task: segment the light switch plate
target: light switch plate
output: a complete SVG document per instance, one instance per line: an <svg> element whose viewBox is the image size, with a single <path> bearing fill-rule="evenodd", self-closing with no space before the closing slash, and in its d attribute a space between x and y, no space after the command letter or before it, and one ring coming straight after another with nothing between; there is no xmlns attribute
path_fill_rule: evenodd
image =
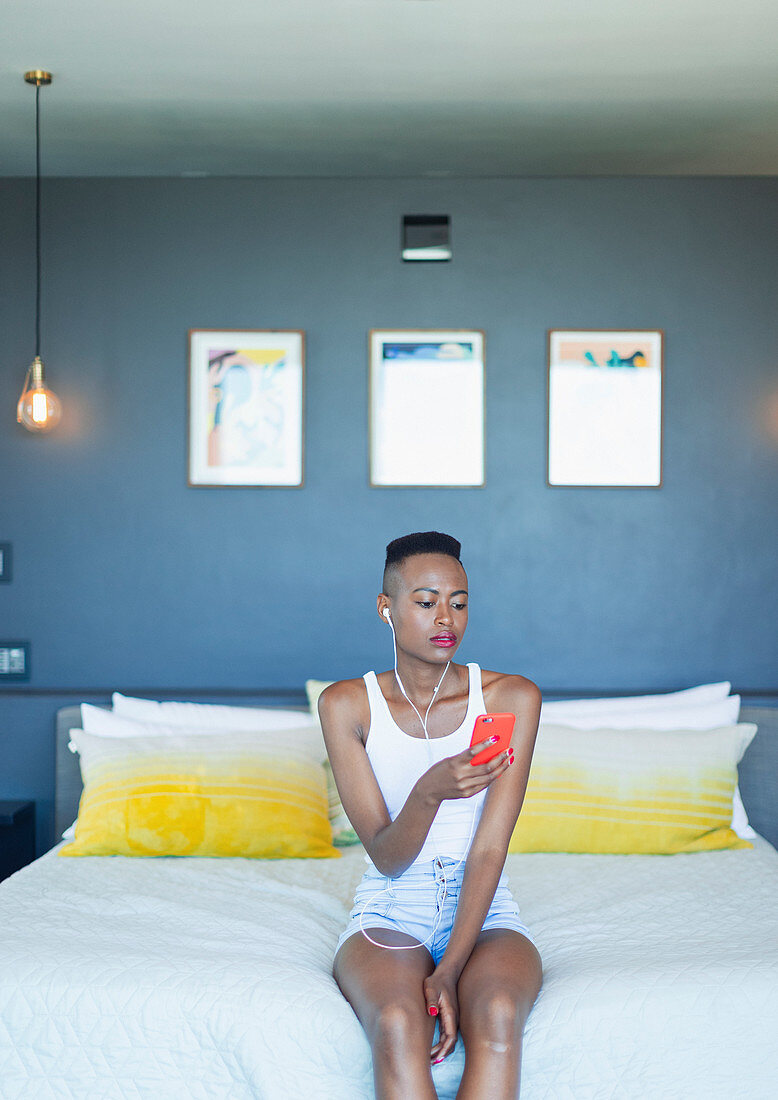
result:
<svg viewBox="0 0 778 1100"><path fill-rule="evenodd" d="M12 546L10 542L0 542L0 583L7 583L11 581L12 569Z"/></svg>
<svg viewBox="0 0 778 1100"><path fill-rule="evenodd" d="M24 681L29 680L30 670L30 643L22 641L0 641L0 682L17 681Z"/></svg>

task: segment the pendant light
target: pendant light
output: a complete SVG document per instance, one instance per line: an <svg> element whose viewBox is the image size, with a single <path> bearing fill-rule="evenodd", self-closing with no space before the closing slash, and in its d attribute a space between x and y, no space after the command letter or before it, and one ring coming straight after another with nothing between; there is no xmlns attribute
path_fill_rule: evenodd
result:
<svg viewBox="0 0 778 1100"><path fill-rule="evenodd" d="M27 372L22 393L17 406L17 421L32 432L47 432L56 426L61 416L61 403L58 397L46 387L43 362L40 357L41 246L40 217L41 206L40 197L40 109L39 104L40 88L53 82L51 73L39 69L24 74L24 81L36 87L36 296L35 319L35 357Z"/></svg>

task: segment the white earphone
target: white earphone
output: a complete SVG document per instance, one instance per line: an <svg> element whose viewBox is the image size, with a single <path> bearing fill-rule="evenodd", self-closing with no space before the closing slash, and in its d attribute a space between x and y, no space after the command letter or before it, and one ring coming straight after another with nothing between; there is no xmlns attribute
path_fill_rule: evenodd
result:
<svg viewBox="0 0 778 1100"><path fill-rule="evenodd" d="M382 614L384 619L391 624L391 616L390 612L388 608L384 608Z"/></svg>

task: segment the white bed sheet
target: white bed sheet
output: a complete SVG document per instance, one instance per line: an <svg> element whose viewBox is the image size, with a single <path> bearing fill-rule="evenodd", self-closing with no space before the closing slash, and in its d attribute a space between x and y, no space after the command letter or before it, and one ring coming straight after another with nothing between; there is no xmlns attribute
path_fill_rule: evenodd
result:
<svg viewBox="0 0 778 1100"><path fill-rule="evenodd" d="M358 848L339 860L283 861L196 859L59 858L51 852L0 886L0 1096L5 1100L57 1097L160 1100L365 1100L373 1096L369 1050L360 1026L329 975L332 953L364 865ZM754 850L660 857L537 855L509 856L507 868L515 894L544 957L546 981L525 1033L522 1100L663 1100L773 1100L778 1078L778 853L760 838ZM463 1057L461 1040L453 1056L434 1070L440 1097L454 1097Z"/></svg>

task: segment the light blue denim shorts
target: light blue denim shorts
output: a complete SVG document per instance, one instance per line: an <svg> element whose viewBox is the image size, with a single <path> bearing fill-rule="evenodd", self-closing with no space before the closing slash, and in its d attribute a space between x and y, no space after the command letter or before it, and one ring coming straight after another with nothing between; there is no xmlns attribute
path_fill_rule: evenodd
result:
<svg viewBox="0 0 778 1100"><path fill-rule="evenodd" d="M453 927L465 864L449 858L433 859L427 864L412 867L401 876L389 878L382 875L372 866L366 871L357 889L348 924L339 939L336 950L352 935L378 928L389 928L408 934L424 945L437 965L443 955ZM518 907L509 890L507 876L502 873L492 903L482 926L483 930L499 928L517 931L534 943L530 932L520 919Z"/></svg>

